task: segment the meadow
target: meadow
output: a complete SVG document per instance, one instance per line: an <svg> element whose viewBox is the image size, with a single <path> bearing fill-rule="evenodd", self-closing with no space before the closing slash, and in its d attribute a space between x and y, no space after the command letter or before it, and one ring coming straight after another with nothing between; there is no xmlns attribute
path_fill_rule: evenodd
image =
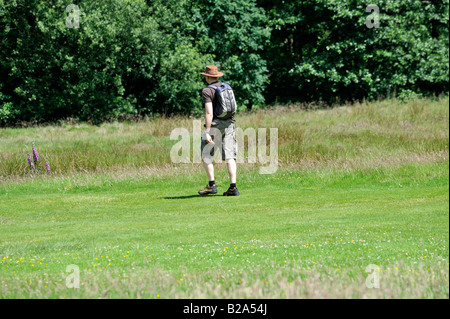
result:
<svg viewBox="0 0 450 319"><path fill-rule="evenodd" d="M160 117L136 121L105 123L98 126L67 120L56 125L0 129L0 298L444 298L449 298L449 97L405 101L395 99L347 104L330 108L301 104L278 106L237 114L237 126L243 128L278 128L278 170L273 174L259 174L260 164L245 163L238 166L239 197L208 196L200 198L196 192L207 184L201 164L170 162L170 149L176 143L169 138L171 131L179 126L191 130L193 117ZM229 186L225 164L217 164L216 179L220 195ZM39 174L28 167L27 157L33 142L39 153ZM68 284L74 265L79 271L79 288L71 288ZM371 287L368 279L375 277L379 280L379 288ZM43 165L46 158L52 170L48 174Z"/></svg>

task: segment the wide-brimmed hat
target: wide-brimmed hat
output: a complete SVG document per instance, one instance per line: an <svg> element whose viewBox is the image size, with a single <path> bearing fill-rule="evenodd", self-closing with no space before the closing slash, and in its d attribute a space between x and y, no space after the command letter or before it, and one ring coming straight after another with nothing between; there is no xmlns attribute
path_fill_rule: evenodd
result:
<svg viewBox="0 0 450 319"><path fill-rule="evenodd" d="M219 72L217 66L212 65L206 66L205 71L205 72L199 74L212 77L222 77L224 74L221 72Z"/></svg>

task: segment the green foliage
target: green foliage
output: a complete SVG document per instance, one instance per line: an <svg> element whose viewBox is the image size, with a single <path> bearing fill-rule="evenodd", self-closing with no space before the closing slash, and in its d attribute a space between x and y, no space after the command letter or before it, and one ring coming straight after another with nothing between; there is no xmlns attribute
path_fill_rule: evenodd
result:
<svg viewBox="0 0 450 319"><path fill-rule="evenodd" d="M268 1L264 4L270 13L273 26L274 45L268 52L268 59L274 73L283 68L283 75L275 79L272 94L276 96L281 82L281 77L290 84L290 88L296 100L322 100L330 102L368 98L375 98L392 94L408 95L412 92L419 95L448 92L449 57L448 26L449 18L448 1L441 1L436 4L416 0L412 1L398 1L388 0L373 1L379 8L380 27L371 29L366 26L366 19L373 20L374 16L366 11L367 4L351 0L341 1L322 0L318 1L288 1L287 5ZM280 61L275 60L276 55L286 58Z"/></svg>
<svg viewBox="0 0 450 319"><path fill-rule="evenodd" d="M12 102L8 102L8 98L1 92L1 84L0 87L0 124L8 122L8 121L13 115L14 109L13 111L13 106Z"/></svg>
<svg viewBox="0 0 450 319"><path fill-rule="evenodd" d="M0 3L0 125L24 121L47 122L67 118L99 122L121 118L125 115L186 114L202 112L200 93L206 83L199 74L207 64L217 64L225 74L224 78L235 90L240 110L276 101L323 101L327 103L392 95L408 98L444 93L448 94L449 54L449 0L436 2L380 0L374 2L380 9L380 27L369 29L364 23L372 18L366 10L366 4L352 0L339 1L331 0L306 1L236 0L221 2L210 0L129 0L79 1L79 27L74 27L74 9L66 11L69 0L11 0Z"/></svg>
<svg viewBox="0 0 450 319"><path fill-rule="evenodd" d="M199 70L206 61L190 43L181 43L174 37L176 30L164 23L171 18L169 11L154 10L142 0L110 0L97 2L79 1L80 22L79 28L67 26L66 22L73 23L71 12L63 15L68 1L57 0L51 5L37 1L16 0L5 6L0 19L4 40L1 45L1 79L4 91L10 94L18 111L17 119L43 121L71 117L98 122L119 117L125 114L189 111L195 107L192 96L201 88L201 79L186 78Z"/></svg>
<svg viewBox="0 0 450 319"><path fill-rule="evenodd" d="M261 55L263 51L270 43L270 30L267 16L262 8L258 7L255 0L240 0L224 2L211 0L200 0L197 7L192 9L192 21L189 25L194 42L205 53L213 54L218 64L226 76L225 80L234 88L237 98L241 104L250 106L254 104L264 104L263 92L268 80L266 62Z"/></svg>

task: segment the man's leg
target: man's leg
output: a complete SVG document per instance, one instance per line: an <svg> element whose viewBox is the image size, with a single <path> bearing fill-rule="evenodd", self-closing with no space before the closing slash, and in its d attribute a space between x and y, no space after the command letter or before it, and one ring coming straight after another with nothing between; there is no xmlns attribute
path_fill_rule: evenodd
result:
<svg viewBox="0 0 450 319"><path fill-rule="evenodd" d="M226 160L228 171L230 178L230 184L236 184L236 172L237 174L236 161L233 159L230 159Z"/></svg>
<svg viewBox="0 0 450 319"><path fill-rule="evenodd" d="M229 175L230 179L230 186L228 190L222 195L226 196L235 196L240 195L236 185L237 173L236 163L237 147L235 135L235 126L234 122L230 122L227 126L224 133L224 143L222 153L222 159L226 161Z"/></svg>
<svg viewBox="0 0 450 319"><path fill-rule="evenodd" d="M229 175L230 177L230 186L228 190L222 195L227 196L235 196L239 195L239 192L237 188L236 181L236 174L237 176L236 169L236 163L235 159L227 159L226 161Z"/></svg>
<svg viewBox="0 0 450 319"><path fill-rule="evenodd" d="M214 176L214 168L213 163L207 163L204 161L203 160L203 165L208 177L208 179L211 183L211 181L215 181Z"/></svg>
<svg viewBox="0 0 450 319"><path fill-rule="evenodd" d="M217 192L217 188L215 184L214 177L214 167L212 163L205 161L203 161L203 165L207 174L209 182L205 189L199 191L198 193L201 195L216 194Z"/></svg>
<svg viewBox="0 0 450 319"><path fill-rule="evenodd" d="M209 182L205 189L199 191L198 193L201 195L216 194L217 192L217 188L215 184L214 175L214 168L213 164L212 159L214 152L214 148L213 146L211 150L211 145L206 143L206 141L202 140L202 160L203 166L207 174L208 180Z"/></svg>

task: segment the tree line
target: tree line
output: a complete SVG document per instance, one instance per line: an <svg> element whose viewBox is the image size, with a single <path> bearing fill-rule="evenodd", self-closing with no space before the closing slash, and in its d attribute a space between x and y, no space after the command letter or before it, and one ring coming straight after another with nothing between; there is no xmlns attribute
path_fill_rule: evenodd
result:
<svg viewBox="0 0 450 319"><path fill-rule="evenodd" d="M367 2L352 0L283 0L231 0L227 1L205 0L0 0L0 125L13 125L18 122L29 121L40 123L70 118L96 123L135 115L178 114L199 114L202 110L200 91L206 85L199 73L209 64L216 64L225 74L223 80L233 86L241 111L274 103L321 101L326 104L391 96L403 98L448 94L449 78L449 1L393 0L373 0L369 8Z"/></svg>

